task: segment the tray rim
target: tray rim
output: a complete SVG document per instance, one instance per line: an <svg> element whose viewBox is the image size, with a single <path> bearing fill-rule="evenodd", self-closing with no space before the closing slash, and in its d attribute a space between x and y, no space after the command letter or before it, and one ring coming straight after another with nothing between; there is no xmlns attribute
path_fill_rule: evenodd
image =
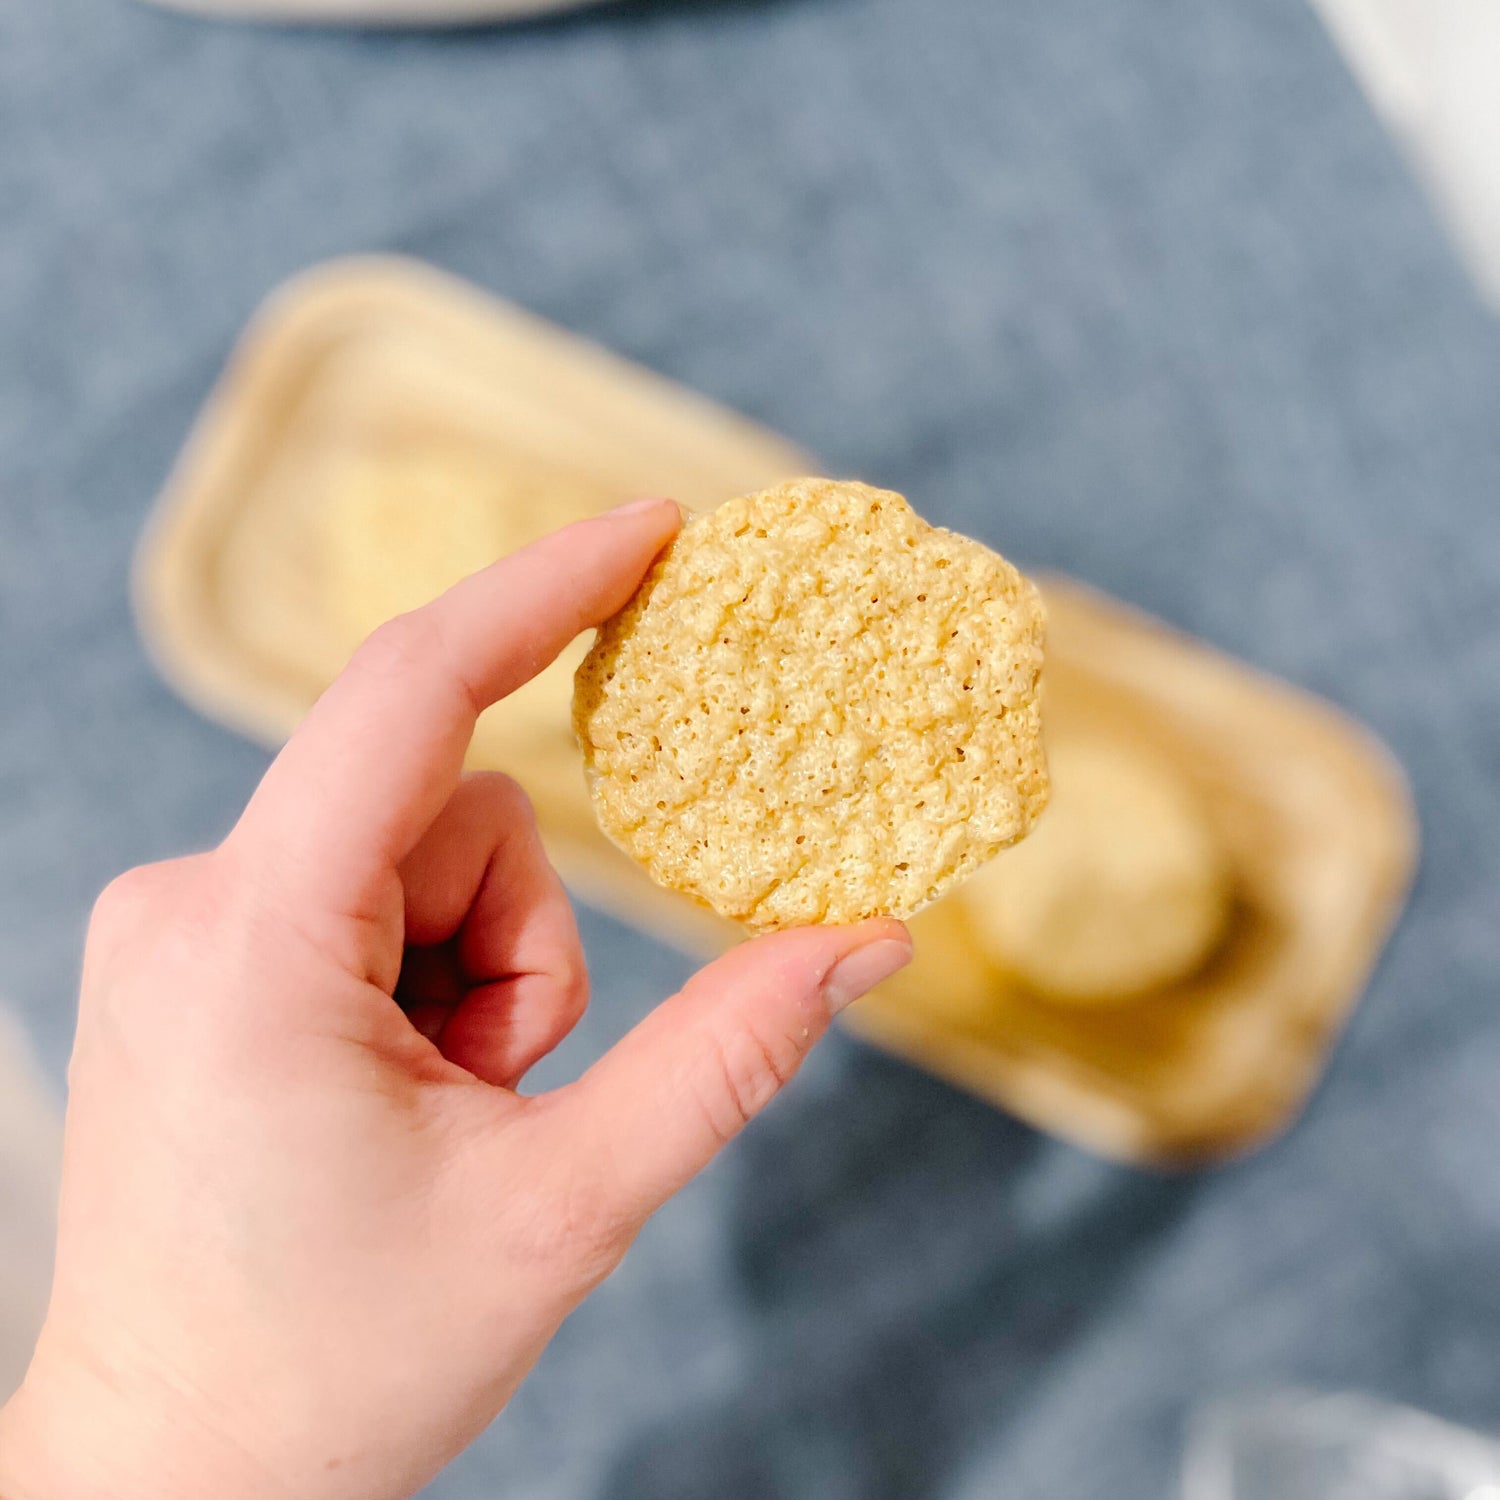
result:
<svg viewBox="0 0 1500 1500"><path fill-rule="evenodd" d="M466 316L545 346L596 382L617 377L638 407L674 407L678 415L693 415L726 439L784 454L790 471L814 472L817 463L790 440L688 387L427 262L398 254L370 253L341 256L314 264L275 285L255 307L225 359L143 524L131 561L130 600L139 635L156 669L190 705L265 747L277 747L305 710L252 662L192 588L193 563L202 563L214 550L208 538L235 512L233 485L245 452L270 425L264 411L291 373L316 357L318 343L336 336L340 322L397 310L430 323Z"/></svg>

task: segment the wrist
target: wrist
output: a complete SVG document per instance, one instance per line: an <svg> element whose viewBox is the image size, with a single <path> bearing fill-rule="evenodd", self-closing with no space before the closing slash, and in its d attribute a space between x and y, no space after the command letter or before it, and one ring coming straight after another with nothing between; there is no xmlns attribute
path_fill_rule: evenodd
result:
<svg viewBox="0 0 1500 1500"><path fill-rule="evenodd" d="M39 1352L21 1388L0 1410L0 1500L204 1500L278 1500L292 1491L255 1462L241 1444L208 1424L186 1396L136 1384L129 1388L84 1361L51 1359Z"/></svg>

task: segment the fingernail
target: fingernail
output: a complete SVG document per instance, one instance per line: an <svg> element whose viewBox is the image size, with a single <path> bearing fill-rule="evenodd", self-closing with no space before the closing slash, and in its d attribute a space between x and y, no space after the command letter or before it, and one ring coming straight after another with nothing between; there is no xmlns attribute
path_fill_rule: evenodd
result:
<svg viewBox="0 0 1500 1500"><path fill-rule="evenodd" d="M623 517L644 513L670 503L666 498L657 496L638 499L613 509L608 513L614 517Z"/></svg>
<svg viewBox="0 0 1500 1500"><path fill-rule="evenodd" d="M914 954L911 945L898 939L880 939L847 955L836 964L823 979L822 993L830 1014L835 1014L908 964Z"/></svg>

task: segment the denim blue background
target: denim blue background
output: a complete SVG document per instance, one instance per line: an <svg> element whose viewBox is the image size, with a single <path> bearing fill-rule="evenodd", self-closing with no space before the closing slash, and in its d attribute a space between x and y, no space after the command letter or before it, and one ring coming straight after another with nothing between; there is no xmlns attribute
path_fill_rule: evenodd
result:
<svg viewBox="0 0 1500 1500"><path fill-rule="evenodd" d="M0 978L61 1076L81 934L94 890L122 867L214 840L251 789L265 757L182 708L142 659L126 607L126 561L146 509L239 325L272 284L311 261L345 251L388 248L429 258L713 394L1026 561L1071 570L1350 707L1384 733L1411 771L1425 824L1426 862L1411 909L1311 1111L1284 1142L1228 1170L1170 1181L1093 1162L841 1037L826 1045L788 1097L650 1227L620 1273L569 1323L509 1412L432 1493L550 1500L1162 1496L1172 1492L1184 1416L1202 1396L1284 1378L1375 1389L1477 1424L1500 1425L1500 995L1500 324L1478 304L1407 172L1302 0L1214 6L1179 0L646 0L520 28L409 36L235 29L104 0L0 0ZM576 1069L685 974L680 958L585 912L599 996L553 1072Z"/></svg>

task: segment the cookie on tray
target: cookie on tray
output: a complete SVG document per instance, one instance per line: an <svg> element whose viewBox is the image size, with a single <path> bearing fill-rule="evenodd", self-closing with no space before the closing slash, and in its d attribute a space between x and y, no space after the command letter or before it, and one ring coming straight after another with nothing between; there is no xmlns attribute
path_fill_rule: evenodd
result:
<svg viewBox="0 0 1500 1500"><path fill-rule="evenodd" d="M1054 793L1045 818L1023 847L1005 852L967 884L959 896L975 938L991 960L1040 993L1056 1001L1080 1005L1121 1003L1187 978L1202 966L1224 935L1231 907L1228 864L1206 815L1169 761L1115 741L1062 740L1049 747Z"/></svg>

